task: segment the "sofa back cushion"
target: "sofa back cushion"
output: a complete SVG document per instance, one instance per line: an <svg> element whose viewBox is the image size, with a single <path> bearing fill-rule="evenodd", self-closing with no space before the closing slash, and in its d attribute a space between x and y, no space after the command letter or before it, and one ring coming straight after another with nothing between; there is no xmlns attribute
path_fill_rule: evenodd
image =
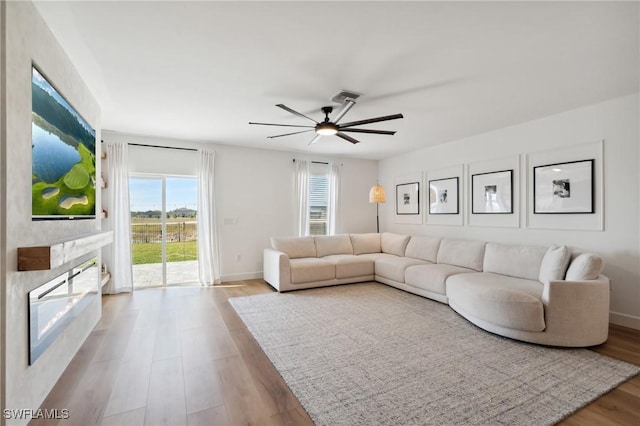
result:
<svg viewBox="0 0 640 426"><path fill-rule="evenodd" d="M330 255L343 254L353 254L353 250L351 242L350 236L345 234L346 235L317 236L314 237L316 248L317 256L322 257Z"/></svg>
<svg viewBox="0 0 640 426"><path fill-rule="evenodd" d="M370 253L381 253L381 239L380 234L376 233L367 233L365 234L351 234L350 238L352 245L354 255Z"/></svg>
<svg viewBox="0 0 640 426"><path fill-rule="evenodd" d="M396 234L394 233L384 232L381 236L381 249L383 253L392 254L398 256L404 256L407 245L411 237L407 235Z"/></svg>
<svg viewBox="0 0 640 426"><path fill-rule="evenodd" d="M551 281L562 280L564 279L571 257L571 252L567 246L563 245L555 245L555 244L548 248L543 258L540 268L539 281L545 284Z"/></svg>
<svg viewBox="0 0 640 426"><path fill-rule="evenodd" d="M438 250L437 263L442 263L471 269L482 272L485 247L485 241L443 239Z"/></svg>
<svg viewBox="0 0 640 426"><path fill-rule="evenodd" d="M543 247L522 245L510 245L494 243L490 242L486 244L483 266L483 271L514 277L538 281L540 273L541 264L547 248Z"/></svg>
<svg viewBox="0 0 640 426"><path fill-rule="evenodd" d="M598 278L598 276L604 268L604 260L601 256L591 253L581 253L570 264L566 274L566 280L571 281L593 280Z"/></svg>
<svg viewBox="0 0 640 426"><path fill-rule="evenodd" d="M420 236L412 236L406 247L405 256L408 257L425 260L436 264L438 251L440 245L441 239L437 238Z"/></svg>
<svg viewBox="0 0 640 426"><path fill-rule="evenodd" d="M277 250L286 253L291 258L316 257L316 246L313 237L272 237L271 240L272 247Z"/></svg>

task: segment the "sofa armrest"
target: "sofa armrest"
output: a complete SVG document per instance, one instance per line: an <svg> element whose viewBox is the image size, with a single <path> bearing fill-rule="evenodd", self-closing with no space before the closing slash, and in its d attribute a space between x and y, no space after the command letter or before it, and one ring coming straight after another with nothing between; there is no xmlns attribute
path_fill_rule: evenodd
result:
<svg viewBox="0 0 640 426"><path fill-rule="evenodd" d="M263 276L265 281L279 291L287 290L289 288L291 276L290 271L290 262L289 257L286 253L270 248L265 248L263 252Z"/></svg>
<svg viewBox="0 0 640 426"><path fill-rule="evenodd" d="M542 299L545 309L546 332L565 336L568 341L590 342L591 346L602 343L607 340L609 325L610 293L610 282L606 276L600 275L596 280L580 281L551 281L544 286Z"/></svg>

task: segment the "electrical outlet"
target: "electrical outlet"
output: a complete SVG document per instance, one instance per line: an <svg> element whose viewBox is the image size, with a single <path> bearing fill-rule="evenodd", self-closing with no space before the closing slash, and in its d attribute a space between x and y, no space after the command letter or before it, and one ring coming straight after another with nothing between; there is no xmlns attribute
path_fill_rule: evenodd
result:
<svg viewBox="0 0 640 426"><path fill-rule="evenodd" d="M236 256L236 261L239 262L241 261L241 256L242 255L238 254Z"/></svg>

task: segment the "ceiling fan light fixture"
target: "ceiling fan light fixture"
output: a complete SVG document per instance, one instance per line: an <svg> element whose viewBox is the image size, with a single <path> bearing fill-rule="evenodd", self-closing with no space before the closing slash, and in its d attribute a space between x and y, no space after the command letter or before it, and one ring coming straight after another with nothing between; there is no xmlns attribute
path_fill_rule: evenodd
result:
<svg viewBox="0 0 640 426"><path fill-rule="evenodd" d="M323 123L318 123L315 128L316 133L324 136L337 134L339 129L338 128L334 123L326 122L321 122Z"/></svg>

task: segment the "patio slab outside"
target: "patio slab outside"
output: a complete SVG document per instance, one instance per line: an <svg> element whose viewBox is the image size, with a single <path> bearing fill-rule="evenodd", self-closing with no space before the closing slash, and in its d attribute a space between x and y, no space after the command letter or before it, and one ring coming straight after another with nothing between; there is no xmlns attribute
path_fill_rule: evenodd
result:
<svg viewBox="0 0 640 426"><path fill-rule="evenodd" d="M167 263L167 285L199 285L198 261L183 261L181 262L171 262ZM133 276L134 288L141 288L162 286L162 263L153 263L151 264L141 264L133 265Z"/></svg>

